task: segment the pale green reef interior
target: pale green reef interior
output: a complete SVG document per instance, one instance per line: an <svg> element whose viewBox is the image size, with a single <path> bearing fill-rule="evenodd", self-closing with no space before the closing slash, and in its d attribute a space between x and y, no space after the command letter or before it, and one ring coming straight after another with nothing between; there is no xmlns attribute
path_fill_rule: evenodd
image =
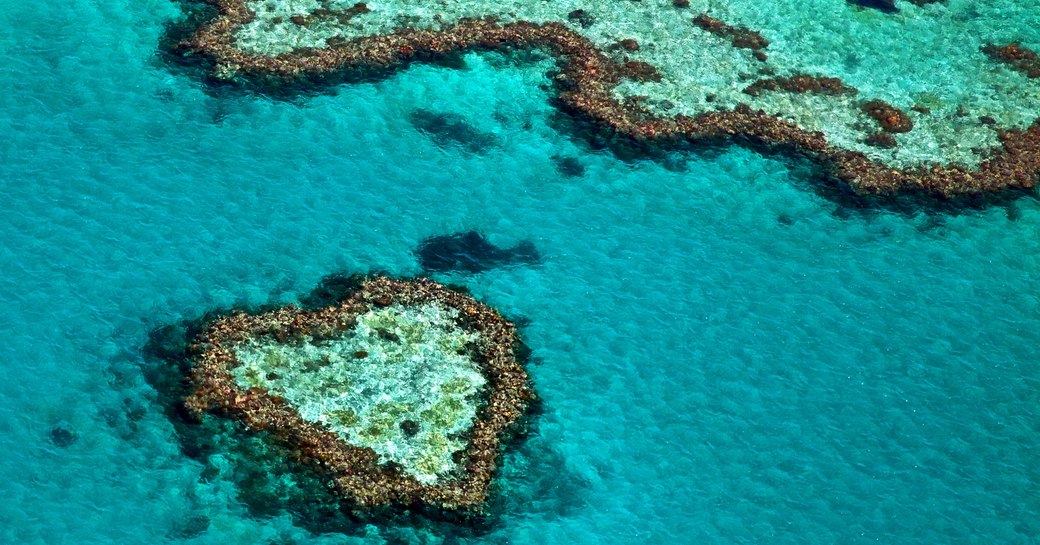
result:
<svg viewBox="0 0 1040 545"><path fill-rule="evenodd" d="M457 0L375 0L365 3L371 11L343 20L329 15L314 17L304 26L290 21L291 16L313 14L315 10L346 11L354 0L254 0L247 3L258 17L236 31L237 46L247 52L273 56L303 47L325 48L330 37L354 38L386 33L403 27L439 28L465 17L496 16L502 21L563 22L611 55L649 62L661 71L662 82L624 82L614 90L618 97L645 96L644 105L656 113L692 115L746 104L793 121L805 129L823 131L831 143L902 168L931 163L977 165L999 142L994 128L979 123L980 116L992 116L1000 127L1024 128L1040 116L1040 83L990 60L979 51L982 44L1017 42L1040 50L1040 13L1034 0L986 1L953 0L921 7L900 0L901 12L893 14L851 6L844 0L806 0L795 5L785 0L728 1L718 0L691 0L689 9L676 9L670 0L558 0L553 2ZM755 98L741 91L755 79L799 74L838 77L861 92L855 96L822 96L768 91ZM868 135L881 129L857 107L862 100L881 99L907 111L914 123L912 132L896 135L897 149L880 149L863 143ZM733 48L727 40L693 26L692 18L703 11L732 25L755 29L770 41L766 63L753 58L750 50ZM567 13L581 8L595 21L586 28L567 18ZM637 52L620 51L614 44L630 37L641 45ZM914 104L932 109L928 114L909 110Z"/></svg>
<svg viewBox="0 0 1040 545"><path fill-rule="evenodd" d="M394 462L424 485L455 475L459 466L451 456L467 447L463 435L473 426L486 381L473 357L472 347L479 336L457 326L458 311L433 304L406 307L396 304L382 309L373 309L359 316L355 326L336 338L321 340L306 339L299 343L280 343L268 337L243 343L234 352L240 364L231 370L236 382L244 388L258 387L285 399L308 422L321 422L353 446L372 448L382 463Z"/></svg>

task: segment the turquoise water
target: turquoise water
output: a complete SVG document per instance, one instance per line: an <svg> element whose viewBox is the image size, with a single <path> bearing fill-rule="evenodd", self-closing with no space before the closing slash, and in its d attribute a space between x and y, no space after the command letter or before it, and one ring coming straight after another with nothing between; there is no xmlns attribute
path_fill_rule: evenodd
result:
<svg viewBox="0 0 1040 545"><path fill-rule="evenodd" d="M1031 196L1005 206L944 215L847 210L811 191L805 168L738 148L659 161L622 161L556 129L542 66L471 54L462 69L417 66L383 81L338 87L327 93L286 102L238 93L207 94L198 80L161 63L155 45L178 8L164 1L75 2L0 9L3 92L0 96L0 302L0 411L0 542L16 544L548 543L983 543L1040 543L1040 367L1034 354L1040 323L1038 288L1040 206ZM506 461L508 508L487 533L457 538L437 529L377 527L314 535L286 513L252 517L232 480L180 452L174 431L143 375L148 331L216 307L294 301L330 272L380 269L401 275L420 272L413 250L423 238L475 228L503 247L531 239L544 259L537 265L437 277L463 285L508 315L531 320L524 332L538 363L530 369L545 403L538 433ZM479 154L416 131L408 119L416 108L458 114L496 142ZM551 155L578 157L586 171L578 178L559 175ZM77 441L61 448L49 436L56 424L74 430Z"/></svg>

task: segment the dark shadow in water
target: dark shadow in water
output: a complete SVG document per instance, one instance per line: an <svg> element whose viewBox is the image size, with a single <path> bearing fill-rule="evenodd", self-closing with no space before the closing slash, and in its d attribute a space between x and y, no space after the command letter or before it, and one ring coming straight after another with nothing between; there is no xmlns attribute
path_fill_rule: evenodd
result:
<svg viewBox="0 0 1040 545"><path fill-rule="evenodd" d="M484 235L476 231L468 231L459 233L431 237L423 240L415 251L421 266L426 273L460 271L468 273L478 273L494 268L515 265L531 265L540 262L541 256L532 242L523 241L511 248L501 248L489 242Z"/></svg>
<svg viewBox="0 0 1040 545"><path fill-rule="evenodd" d="M498 146L498 139L494 134L481 131L469 124L463 116L454 113L438 112L420 108L413 111L409 117L410 123L419 131L426 135L440 147L456 146L466 152L478 154L485 152L490 148Z"/></svg>
<svg viewBox="0 0 1040 545"><path fill-rule="evenodd" d="M570 177L575 178L585 176L586 168L577 157L554 155L552 158L558 173L565 177Z"/></svg>
<svg viewBox="0 0 1040 545"><path fill-rule="evenodd" d="M56 425L49 431L48 436L51 443L60 448L67 448L76 443L79 437L76 432L69 423L62 421Z"/></svg>
<svg viewBox="0 0 1040 545"><path fill-rule="evenodd" d="M895 0L847 0L848 3L851 4L866 8L876 9L886 13L898 13L900 10L896 4Z"/></svg>
<svg viewBox="0 0 1040 545"><path fill-rule="evenodd" d="M551 99L557 107L549 122L562 136L570 138L590 152L607 152L628 163L652 161L676 172L685 172L685 157L690 154L709 159L720 155L734 145L750 148L766 156L780 156L798 166L796 170L809 173L804 180L804 187L848 210L834 213L840 217L858 216L865 210L889 210L902 214L935 213L948 214L973 213L989 206L1007 206L1023 196L1036 197L1036 190L1004 190L999 192L943 198L931 194L912 192L895 195L859 195L847 183L833 176L828 165L817 163L792 147L771 145L754 138L723 138L692 143L684 141L646 143L634 140L606 129L582 115L566 111L555 99ZM159 58L168 69L207 83L206 91L218 100L236 96L258 96L301 103L316 95L335 95L338 85L380 81L409 67L414 63L431 64L454 69L465 67L464 55L470 51L458 51L447 54L428 54L394 66L354 68L287 81L283 78L258 76L231 83L211 78L212 62L197 55L189 55L176 45L214 14L213 8L205 3L180 0L186 19L168 23L159 44ZM452 118L451 114L419 113L417 127L446 142L458 144L465 149L478 151L489 147L491 134L478 131L461 120ZM497 50L502 63L526 64L545 59L545 53L535 50ZM226 108L218 104L210 115L217 124L226 116ZM547 73L548 82L557 82L553 70ZM539 86L552 92L554 83Z"/></svg>
<svg viewBox="0 0 1040 545"><path fill-rule="evenodd" d="M493 497L484 516L467 516L421 507L384 509L373 513L356 513L342 505L325 484L327 479L310 467L295 461L288 449L267 438L265 433L248 433L230 419L206 415L200 420L190 415L181 403L190 388L187 382L193 341L210 321L238 310L255 313L276 309L282 305L272 304L249 308L210 311L200 318L155 328L142 349L144 357L143 375L157 394L158 404L174 427L182 454L204 465L200 480L230 479L237 489L238 497L252 517L263 518L289 514L296 525L314 534L333 533L366 536L372 533L371 524L379 525L380 534L392 542L395 535L406 542L418 536L432 534L448 542L465 542L481 538L502 528L502 515L529 513L529 502L537 502L540 510L558 516L582 503L580 496L587 483L567 471L563 458L537 436L540 403L534 403L528 417L504 443L507 454L506 465L493 486ZM347 298L362 282L362 275L335 274L325 277L314 290L299 299L306 309L327 306ZM187 539L205 532L210 522L204 515L188 519L170 532L171 537ZM223 459L231 462L230 469L222 469L210 461L213 454L221 454ZM521 344L516 349L522 361L531 351Z"/></svg>
<svg viewBox="0 0 1040 545"><path fill-rule="evenodd" d="M499 477L494 486L491 507L492 513L522 513L548 520L573 516L587 505L587 492L591 485L588 479L570 467L565 456L553 445L554 441L543 437L535 432L528 437L520 447L508 452L505 456Z"/></svg>
<svg viewBox="0 0 1040 545"><path fill-rule="evenodd" d="M209 529L210 523L210 519L205 515L193 515L182 520L172 529L166 534L166 538L174 540L186 540L195 538L203 534Z"/></svg>

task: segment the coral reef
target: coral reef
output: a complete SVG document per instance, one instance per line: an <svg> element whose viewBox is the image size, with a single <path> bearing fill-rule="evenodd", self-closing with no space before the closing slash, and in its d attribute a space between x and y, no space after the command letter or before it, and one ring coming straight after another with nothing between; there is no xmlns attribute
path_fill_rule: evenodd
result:
<svg viewBox="0 0 1040 545"><path fill-rule="evenodd" d="M558 107L580 119L590 121L615 139L658 148L695 143L734 141L763 149L802 155L821 165L823 178L839 180L861 195L885 195L911 191L942 198L1035 186L1040 168L1040 122L1027 106L996 115L982 106L972 111L975 117L948 114L949 103L942 105L944 115L938 115L935 98L914 105L934 111L924 122L917 115L923 111L914 107L912 116L889 101L870 97L861 103L829 77L821 76L813 82L795 73L758 85L718 88L697 97L676 86L676 65L658 65L658 59L684 59L682 55L665 56L668 44L659 42L648 47L644 36L612 36L609 41L594 42L589 36L604 26L601 15L590 6L576 9L537 4L539 22L524 20L521 15L495 12L500 17L470 18L437 13L437 17L399 12L395 19L389 6L366 6L371 12L353 16L349 25L334 23L331 14L314 10L348 10L352 6L328 0L305 6L284 2L257 2L250 0L214 0L218 14L178 47L183 55L202 55L214 61L214 76L224 80L247 80L268 84L298 81L327 81L335 74L385 72L415 61L431 60L473 49L539 49L555 57L559 70L553 79ZM735 48L750 50L768 75L776 72L764 59L769 40L760 32L702 13L691 23L711 35L720 36ZM886 131L903 133L898 142L872 137L871 116ZM286 19L294 15L310 17L305 28ZM991 125L967 122L985 115L997 120ZM683 113L665 115L660 104L668 104ZM774 88L795 93L763 92ZM639 97L655 92L647 101Z"/></svg>
<svg viewBox="0 0 1040 545"><path fill-rule="evenodd" d="M301 463L324 475L332 488L348 506L361 511L384 507L421 505L443 510L480 513L500 456L500 442L518 425L534 397L526 372L513 352L518 342L514 327L490 308L461 293L424 279L405 281L376 276L354 281L355 291L332 306L309 310L289 306L260 314L236 313L213 320L192 342L188 393L183 404L194 418L209 414L230 417L251 431L264 433Z"/></svg>

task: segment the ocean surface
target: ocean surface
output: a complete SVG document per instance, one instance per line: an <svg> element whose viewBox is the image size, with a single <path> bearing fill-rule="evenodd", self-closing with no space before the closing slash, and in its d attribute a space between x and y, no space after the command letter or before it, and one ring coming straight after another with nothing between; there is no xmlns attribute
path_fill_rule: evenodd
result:
<svg viewBox="0 0 1040 545"><path fill-rule="evenodd" d="M199 78L162 60L157 43L181 9L166 0L24 4L0 0L0 137L0 544L316 544L349 543L800 544L1040 544L1040 289L1040 206L1033 197L959 213L849 208L819 194L807 166L737 148L628 160L589 148L549 104L545 62L471 53L459 67L415 66L380 81L337 86L290 100L206 88ZM421 273L414 250L424 238L473 229L504 247L531 240L544 259L537 264L434 276L458 284L521 323L535 360L530 369L545 406L535 434L507 457L500 492L506 507L484 532L457 535L440 528L371 525L317 533L285 511L251 513L220 455L204 462L186 455L145 373L150 363L142 351L151 330L222 307L294 302L328 273L380 270L404 276ZM419 131L417 109L464 121L471 129ZM575 159L563 171L553 156Z"/></svg>

